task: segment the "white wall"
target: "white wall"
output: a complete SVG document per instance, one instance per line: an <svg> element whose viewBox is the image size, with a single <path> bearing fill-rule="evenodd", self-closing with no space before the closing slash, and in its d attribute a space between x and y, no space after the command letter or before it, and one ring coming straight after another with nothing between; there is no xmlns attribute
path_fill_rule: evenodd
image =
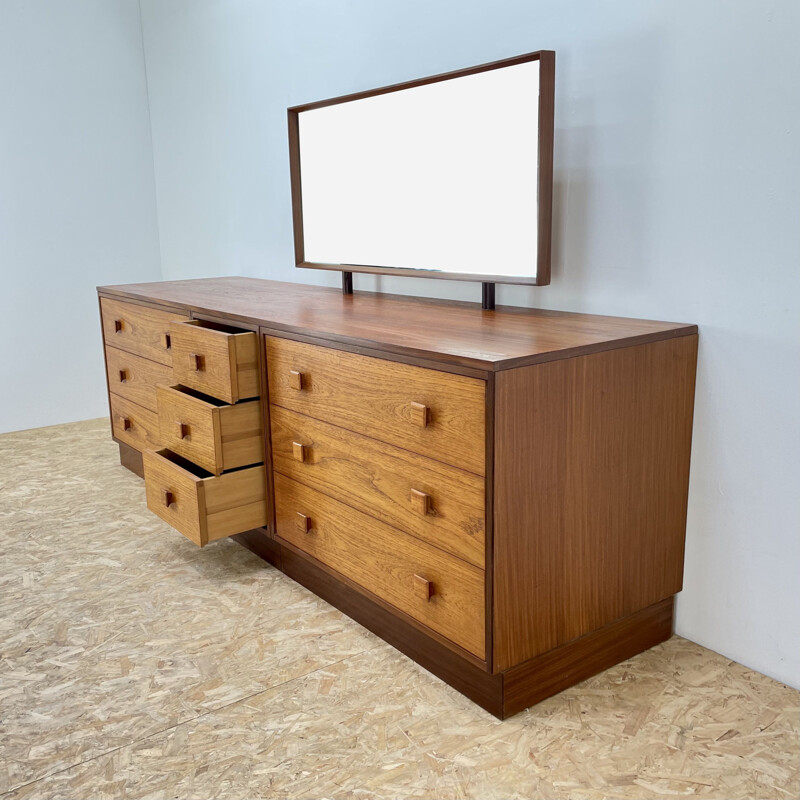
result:
<svg viewBox="0 0 800 800"><path fill-rule="evenodd" d="M207 0L142 0L164 278L232 273L334 285L339 275L293 270L285 107L543 48L557 50L555 267L552 286L540 289L498 288L500 302L699 323L701 339L684 589L678 603L677 632L786 682L800 687L798 576L800 572L800 187L800 3L666 0L660 2L572 0L436 0L338 0L218 3ZM477 299L475 284L355 277L357 287Z"/></svg>
<svg viewBox="0 0 800 800"><path fill-rule="evenodd" d="M557 50L557 104L555 262L552 286L539 289L499 287L499 302L697 322L701 338L684 591L678 600L678 632L793 685L800 686L800 615L796 584L800 568L800 180L800 49L800 4L787 0L767 4L729 0L594 3L590 0L386 0L260 0L141 0L146 66L137 0L2 0L0 15L0 432L106 414L95 284L159 279L159 222L165 278L242 274L335 285L339 275L293 270L285 107L541 48ZM477 285L355 276L357 287L476 299ZM148 78L153 145L148 121Z"/></svg>
<svg viewBox="0 0 800 800"><path fill-rule="evenodd" d="M678 601L677 632L786 682L800 687L798 580L800 573L800 120L800 3L691 0L653 2L427 0L239 3L142 0L165 277L238 274L331 284L338 276L293 270L285 107L542 48L557 50L555 266L552 285L542 289L498 288L500 302L699 323L701 338L684 591ZM381 279L381 288L410 293L477 298L477 285ZM373 287L379 280L356 275L356 286Z"/></svg>
<svg viewBox="0 0 800 800"><path fill-rule="evenodd" d="M151 146L139 10L137 0L2 0L0 7L0 305L0 431L21 429L107 415L107 407L96 285L160 279L160 271Z"/></svg>

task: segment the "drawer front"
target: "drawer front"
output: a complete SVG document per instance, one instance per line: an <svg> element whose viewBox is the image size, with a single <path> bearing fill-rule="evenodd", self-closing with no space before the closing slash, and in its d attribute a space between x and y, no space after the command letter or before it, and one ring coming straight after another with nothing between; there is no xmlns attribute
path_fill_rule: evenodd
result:
<svg viewBox="0 0 800 800"><path fill-rule="evenodd" d="M172 344L174 374L176 382L229 403L235 403L240 400L258 397L260 393L260 382L257 345L257 334L253 332L237 332L200 321L173 323L170 329Z"/></svg>
<svg viewBox="0 0 800 800"><path fill-rule="evenodd" d="M485 475L485 381L274 337L267 337L266 343L270 399L272 403L398 446L481 475Z"/></svg>
<svg viewBox="0 0 800 800"><path fill-rule="evenodd" d="M275 474L277 532L279 536L478 657L485 659L485 638L484 574L482 570L284 476Z"/></svg>
<svg viewBox="0 0 800 800"><path fill-rule="evenodd" d="M267 521L265 470L263 465L216 476L211 475L167 450L147 451L143 455L147 504L149 509L201 547L212 541L266 525Z"/></svg>
<svg viewBox="0 0 800 800"><path fill-rule="evenodd" d="M263 462L263 447L261 406L259 400L245 401L236 405L227 405L193 393L181 386L160 386L157 390L158 422L162 446L175 452L216 475L228 470Z"/></svg>
<svg viewBox="0 0 800 800"><path fill-rule="evenodd" d="M273 405L270 410L273 466L276 471L329 495L482 568L485 562L485 525L484 478L364 436Z"/></svg>
<svg viewBox="0 0 800 800"><path fill-rule="evenodd" d="M155 385L172 383L172 369L167 366L133 354L110 347L106 347L107 376L109 391L154 412L157 410L156 393Z"/></svg>
<svg viewBox="0 0 800 800"><path fill-rule="evenodd" d="M104 340L107 345L171 366L172 362L170 331L170 323L174 321L188 320L188 316L106 298L100 298L101 312Z"/></svg>
<svg viewBox="0 0 800 800"><path fill-rule="evenodd" d="M115 438L140 451L148 449L157 449L161 446L159 436L159 428L157 415L152 411L111 393L110 398L112 427Z"/></svg>

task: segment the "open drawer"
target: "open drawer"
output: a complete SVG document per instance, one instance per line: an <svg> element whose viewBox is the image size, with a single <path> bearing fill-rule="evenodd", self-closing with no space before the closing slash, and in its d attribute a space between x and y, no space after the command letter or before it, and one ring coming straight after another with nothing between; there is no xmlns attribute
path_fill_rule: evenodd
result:
<svg viewBox="0 0 800 800"><path fill-rule="evenodd" d="M168 450L143 452L147 504L148 508L181 533L201 547L212 541L266 525L267 519L265 469L263 465L246 468L215 476Z"/></svg>
<svg viewBox="0 0 800 800"><path fill-rule="evenodd" d="M185 322L172 322L170 332L174 377L176 382L229 403L236 403L240 400L258 397L260 393L260 379L257 337L256 333L202 320L193 320Z"/></svg>
<svg viewBox="0 0 800 800"><path fill-rule="evenodd" d="M256 399L231 405L179 385L170 387L162 385L156 388L160 445L190 460L209 472L218 475L225 471L262 463L264 459L264 444L260 401Z"/></svg>

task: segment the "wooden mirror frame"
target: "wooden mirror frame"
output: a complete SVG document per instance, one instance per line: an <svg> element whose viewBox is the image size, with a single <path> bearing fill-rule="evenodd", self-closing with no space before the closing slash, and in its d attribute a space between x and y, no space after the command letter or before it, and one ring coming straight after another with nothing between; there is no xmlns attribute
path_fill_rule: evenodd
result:
<svg viewBox="0 0 800 800"><path fill-rule="evenodd" d="M288 108L288 124L292 209L296 267L337 271L345 273L361 273L522 285L546 285L550 283L551 259L555 65L555 51L542 50L476 66L419 79ZM536 60L540 61L538 169L538 233L536 275L529 278L517 276L486 275L408 268L310 262L305 260L303 226L300 153L299 148L299 113L311 110L407 89L496 69L517 65Z"/></svg>

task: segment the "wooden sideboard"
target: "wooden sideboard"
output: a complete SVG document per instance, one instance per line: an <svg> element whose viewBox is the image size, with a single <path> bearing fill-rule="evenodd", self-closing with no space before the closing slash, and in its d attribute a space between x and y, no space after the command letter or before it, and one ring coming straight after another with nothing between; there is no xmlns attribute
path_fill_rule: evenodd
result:
<svg viewBox="0 0 800 800"><path fill-rule="evenodd" d="M697 347L697 326L517 308L484 311L474 304L365 293L344 296L338 290L243 277L99 287L113 438L119 443L121 463L145 478L148 507L199 546L230 536L351 616L495 715L504 718L671 636L674 593L681 590Z"/></svg>

